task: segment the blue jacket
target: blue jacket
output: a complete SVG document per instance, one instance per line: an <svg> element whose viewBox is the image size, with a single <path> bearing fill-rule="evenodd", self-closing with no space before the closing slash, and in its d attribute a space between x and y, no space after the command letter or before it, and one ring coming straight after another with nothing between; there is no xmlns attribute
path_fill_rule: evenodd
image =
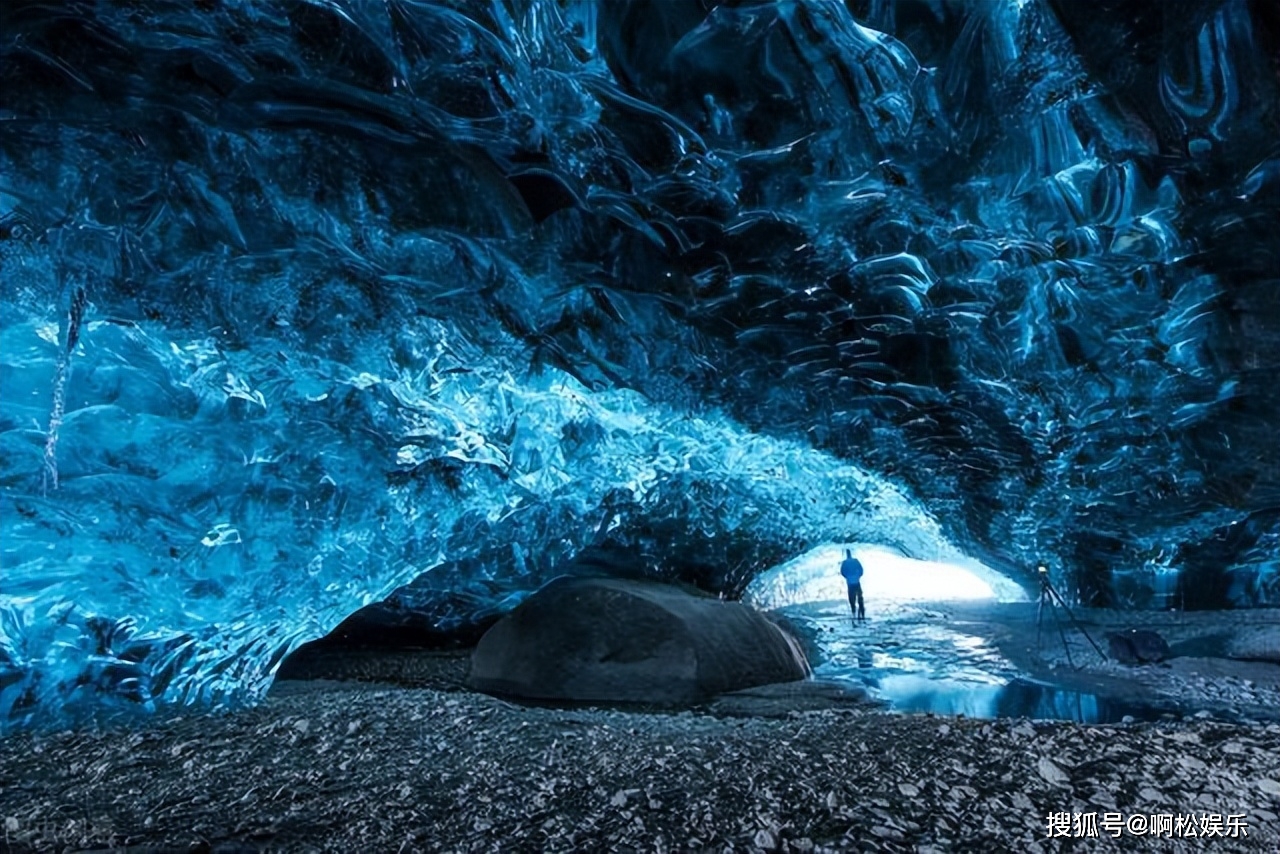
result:
<svg viewBox="0 0 1280 854"><path fill-rule="evenodd" d="M855 558L846 558L841 565L841 573L845 578L848 584L859 584L863 573L863 568L861 563Z"/></svg>

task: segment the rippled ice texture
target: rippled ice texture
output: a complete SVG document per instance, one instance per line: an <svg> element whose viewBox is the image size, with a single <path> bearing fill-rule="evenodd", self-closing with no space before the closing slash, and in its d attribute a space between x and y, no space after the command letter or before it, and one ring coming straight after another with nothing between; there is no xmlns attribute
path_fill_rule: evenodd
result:
<svg viewBox="0 0 1280 854"><path fill-rule="evenodd" d="M738 596L755 574L826 542L872 542L920 559L978 558L1014 576L1044 559L1069 595L1096 604L1149 605L1155 578L1178 572L1193 606L1277 603L1276 281L1280 169L1274 49L1280 26L1262 5L1237 2L1107 7L1061 2L642 3L188 2L9 4L0 11L0 720L7 726L178 704L220 705L258 698L286 651L415 578L424 615L446 633L511 606L588 545L640 556L653 574Z"/></svg>

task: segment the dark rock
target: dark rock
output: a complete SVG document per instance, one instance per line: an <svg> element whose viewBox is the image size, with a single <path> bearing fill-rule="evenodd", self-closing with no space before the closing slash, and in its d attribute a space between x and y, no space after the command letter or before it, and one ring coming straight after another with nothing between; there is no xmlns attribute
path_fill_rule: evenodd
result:
<svg viewBox="0 0 1280 854"><path fill-rule="evenodd" d="M797 712L880 708L885 705L882 701L872 700L864 687L820 680L805 680L782 683L773 683L724 694L714 700L707 708L710 713L727 717L785 718Z"/></svg>
<svg viewBox="0 0 1280 854"><path fill-rule="evenodd" d="M468 686L480 691L530 699L579 702L631 702L664 705L691 705L729 691L806 678L810 669L797 642L760 613L743 604L693 594L668 585L620 579L562 577L553 580L492 627L480 641L472 657Z"/></svg>
<svg viewBox="0 0 1280 854"><path fill-rule="evenodd" d="M1169 645L1161 635L1151 630L1130 630L1123 632L1111 632L1107 634L1111 658L1125 664L1138 664L1157 663L1169 657L1170 649Z"/></svg>

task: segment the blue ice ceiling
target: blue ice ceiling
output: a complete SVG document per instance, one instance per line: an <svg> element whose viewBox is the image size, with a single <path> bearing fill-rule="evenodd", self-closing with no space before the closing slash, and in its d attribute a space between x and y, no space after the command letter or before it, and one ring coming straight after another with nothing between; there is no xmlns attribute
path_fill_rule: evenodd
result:
<svg viewBox="0 0 1280 854"><path fill-rule="evenodd" d="M501 611L586 548L641 556L650 573L738 595L756 573L827 542L875 542L930 561L972 556L1013 575L1043 559L1088 603L1143 607L1157 573L1178 572L1191 608L1280 602L1276 424L1280 263L1280 14L1259 2L1046 2L578 3L148 1L4 3L0 23L0 719L20 723L126 708L253 699L288 649L413 580L417 607L447 633Z"/></svg>

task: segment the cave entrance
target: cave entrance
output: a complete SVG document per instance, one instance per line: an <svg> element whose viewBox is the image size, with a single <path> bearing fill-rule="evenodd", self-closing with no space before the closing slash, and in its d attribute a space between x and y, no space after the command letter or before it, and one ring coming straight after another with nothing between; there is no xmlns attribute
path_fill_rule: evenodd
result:
<svg viewBox="0 0 1280 854"><path fill-rule="evenodd" d="M907 557L891 549L873 544L825 544L763 573L752 581L744 596L745 600L764 610L774 610L797 605L846 602L846 584L838 570L845 549L851 550L864 566L863 588L870 616L900 611L903 606L934 602L1018 602L1027 600L1027 593L1016 581L974 560L952 563L919 560Z"/></svg>
<svg viewBox="0 0 1280 854"><path fill-rule="evenodd" d="M1045 719L1071 719L1083 722L1114 722L1129 717L1153 719L1161 712L1031 680L1007 658L998 639L1016 614L1024 627L1034 603L1021 584L973 559L945 562L917 560L873 543L823 545L759 575L748 587L743 600L767 612L798 636L807 648L815 678L855 684L898 712L929 712L989 718L1022 716ZM839 566L847 547L862 563L868 621L853 623Z"/></svg>

